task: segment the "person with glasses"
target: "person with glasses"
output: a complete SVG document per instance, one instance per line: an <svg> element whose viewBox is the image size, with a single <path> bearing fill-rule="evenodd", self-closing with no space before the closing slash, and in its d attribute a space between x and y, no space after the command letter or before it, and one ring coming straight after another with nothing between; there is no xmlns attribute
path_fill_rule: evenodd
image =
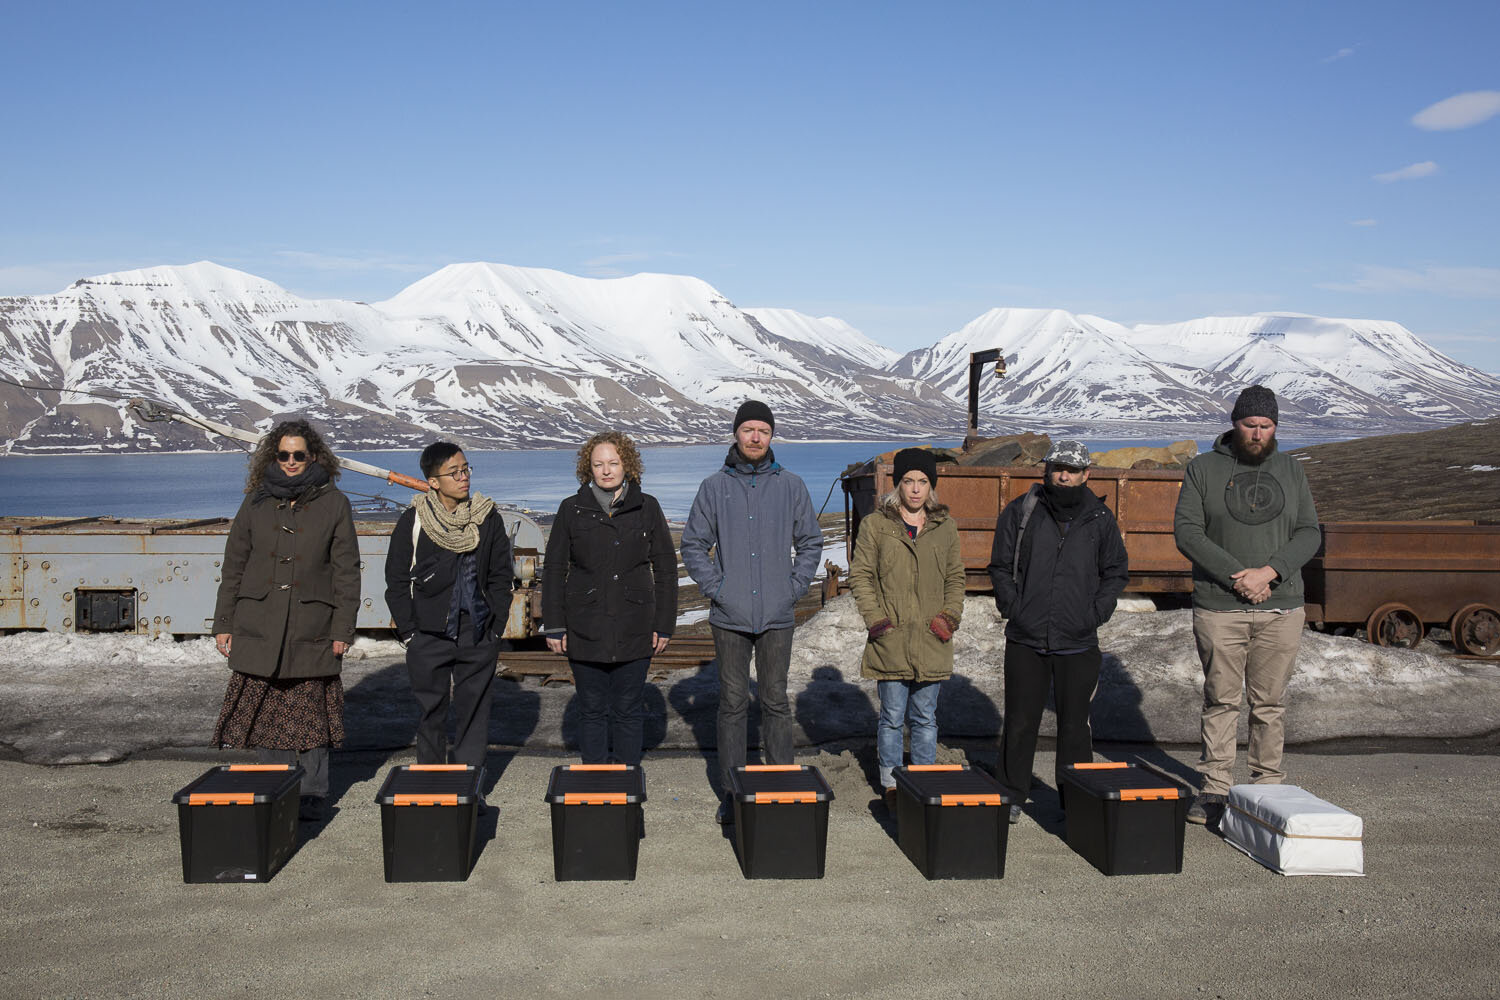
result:
<svg viewBox="0 0 1500 1000"><path fill-rule="evenodd" d="M215 640L232 673L213 737L216 746L255 748L262 763L300 763L306 771L302 784L301 817L312 822L326 818L330 747L342 744L344 695L340 674L342 658L353 641L361 587L359 550L349 501L333 484L340 474L338 460L306 420L280 422L261 440L251 456L244 499L232 523L226 543L215 610Z"/></svg>
<svg viewBox="0 0 1500 1000"><path fill-rule="evenodd" d="M450 763L447 714L451 703L455 719L451 762L483 767L488 749L488 729L497 659L511 603L514 582L510 536L493 500L471 491L472 469L459 445L439 441L425 448L418 461L429 486L397 520L389 542L385 568L387 604L400 640L407 645L406 662L411 689L421 711L415 740L418 764Z"/></svg>
<svg viewBox="0 0 1500 1000"><path fill-rule="evenodd" d="M641 491L643 464L633 440L619 431L606 431L592 435L579 450L576 473L580 486L576 494L563 500L551 528L543 568L543 617L549 649L569 658L579 705L578 744L583 764L640 764L643 750L644 689L652 655L665 652L676 623L678 587L677 560L669 527L657 499Z"/></svg>

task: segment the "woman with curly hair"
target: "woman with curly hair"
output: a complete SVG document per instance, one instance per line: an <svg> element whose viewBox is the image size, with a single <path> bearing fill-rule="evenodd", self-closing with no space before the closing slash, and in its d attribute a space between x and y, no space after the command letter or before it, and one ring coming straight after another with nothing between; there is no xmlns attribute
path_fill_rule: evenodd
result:
<svg viewBox="0 0 1500 1000"><path fill-rule="evenodd" d="M349 500L333 485L340 473L338 460L306 420L279 422L261 441L251 457L244 500L233 521L226 545L215 612L215 640L232 673L214 734L216 746L255 748L261 762L301 764L304 768L301 809L303 820L323 819L329 784L329 748L343 742L343 687L340 679L341 659L353 640L361 585L358 546Z"/></svg>
<svg viewBox="0 0 1500 1000"><path fill-rule="evenodd" d="M652 655L666 650L677 614L677 560L668 526L657 499L641 491L642 461L632 439L616 430L594 434L579 450L577 473L580 489L560 505L547 543L543 575L543 615L549 649L569 656L579 704L579 745L583 763L606 763L612 755L616 762L638 764L642 758L644 686Z"/></svg>
<svg viewBox="0 0 1500 1000"><path fill-rule="evenodd" d="M911 448L896 452L893 463L896 488L882 499L875 513L862 520L849 570L850 590L869 633L862 659L862 676L876 681L880 710L876 736L879 774L887 805L891 805L895 794L893 769L903 763L903 728L910 724L910 752L912 764L935 764L938 733L936 710L941 681L951 676L954 660L952 641L963 611L965 576L957 525L946 506L938 502L934 490L938 476L935 458L930 450Z"/></svg>

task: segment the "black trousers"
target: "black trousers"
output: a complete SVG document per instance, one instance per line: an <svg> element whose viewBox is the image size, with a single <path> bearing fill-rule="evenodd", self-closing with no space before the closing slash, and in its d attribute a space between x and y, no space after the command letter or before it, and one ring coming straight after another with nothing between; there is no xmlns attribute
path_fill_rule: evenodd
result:
<svg viewBox="0 0 1500 1000"><path fill-rule="evenodd" d="M1072 654L1045 654L1018 642L1006 641L1004 663L1004 727L1001 765L1003 782L1020 803L1026 799L1030 787L1038 732L1050 688L1053 693L1057 719L1056 779L1060 797L1064 765L1087 762L1092 759L1091 704L1097 687L1103 655L1098 647Z"/></svg>
<svg viewBox="0 0 1500 1000"><path fill-rule="evenodd" d="M640 764L643 756L644 690L651 659L647 657L615 664L570 661L579 709L578 740L581 759L584 764L600 764L609 762L612 741L615 762L633 765Z"/></svg>
<svg viewBox="0 0 1500 1000"><path fill-rule="evenodd" d="M488 731L500 640L488 637L476 643L468 615L462 615L458 640L419 631L408 644L406 661L411 689L421 711L416 736L417 763L426 764L448 763L448 712L451 700L455 723L451 762L483 766L488 748Z"/></svg>

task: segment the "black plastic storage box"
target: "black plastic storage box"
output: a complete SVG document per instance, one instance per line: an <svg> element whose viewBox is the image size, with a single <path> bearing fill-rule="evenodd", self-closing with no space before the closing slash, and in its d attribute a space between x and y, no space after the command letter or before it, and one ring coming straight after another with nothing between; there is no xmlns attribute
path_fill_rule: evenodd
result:
<svg viewBox="0 0 1500 1000"><path fill-rule="evenodd" d="M1063 772L1067 840L1070 847L1106 875L1153 874L1173 874L1181 872L1187 802L1180 789L1160 777L1121 761L1068 765Z"/></svg>
<svg viewBox="0 0 1500 1000"><path fill-rule="evenodd" d="M983 879L1003 877L1009 829L1008 815L1010 802L999 782L987 773L957 764L899 766L893 770L897 791L898 840L904 853L927 879Z"/></svg>
<svg viewBox="0 0 1500 1000"><path fill-rule="evenodd" d="M639 766L620 764L578 764L554 766L544 800L551 804L554 874L556 881L629 880L635 879L643 821L643 803L646 798L643 772Z"/></svg>
<svg viewBox="0 0 1500 1000"><path fill-rule="evenodd" d="M829 803L835 796L816 766L794 765L737 766L731 773L736 849L745 878L822 878L825 866Z"/></svg>
<svg viewBox="0 0 1500 1000"><path fill-rule="evenodd" d="M300 785L305 772L299 765L275 764L218 765L173 795L178 807L184 883L261 882L268 881L296 849Z"/></svg>
<svg viewBox="0 0 1500 1000"><path fill-rule="evenodd" d="M381 806L385 882L465 881L472 870L483 768L460 764L397 765L390 770L375 800Z"/></svg>

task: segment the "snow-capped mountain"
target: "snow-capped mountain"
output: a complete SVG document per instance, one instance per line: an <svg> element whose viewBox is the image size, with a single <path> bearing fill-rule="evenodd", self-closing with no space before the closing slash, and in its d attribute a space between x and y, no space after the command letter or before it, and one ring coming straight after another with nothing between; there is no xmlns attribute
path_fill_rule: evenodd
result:
<svg viewBox="0 0 1500 1000"><path fill-rule="evenodd" d="M1055 310L994 309L923 350L898 356L840 320L773 308L741 309L697 277L658 274L595 280L554 271L481 263L451 264L379 304L303 299L262 278L209 263L114 273L80 280L56 295L0 298L0 372L6 379L70 391L0 385L0 435L15 452L160 450L227 446L181 424L138 424L117 400L142 395L194 415L252 428L279 414L302 413L324 422L339 448L410 448L441 434L474 447L564 447L603 427L622 427L644 442L724 441L737 403L753 396L772 405L781 438L954 438L962 433L969 352L1003 347L1010 376L983 382L986 429L1043 429L1134 422L1220 425L1238 389L1256 380L1272 386L1305 427L1359 429L1488 416L1500 413L1500 380L1445 358L1396 323L1283 315L1200 319L1178 324L1129 328L1102 318Z"/></svg>
<svg viewBox="0 0 1500 1000"><path fill-rule="evenodd" d="M956 414L950 400L928 387L852 359L850 352L883 353L847 326L829 349L816 337L823 320L789 325L789 335L777 334L698 278L653 274L603 280L494 264L452 264L378 304L303 300L263 279L209 263L117 273L81 280L58 295L0 299L0 342L5 348L7 376L27 382L159 399L188 413L248 426L280 413L301 412L328 423L341 448L405 447L442 433L481 447L570 445L600 427L623 426L644 442L725 440L733 409L746 397L763 398L778 415L778 432L789 438L953 435ZM206 446L202 437L179 425L140 427L111 403L71 393L59 402L54 394L0 386L4 434L20 450L173 448Z"/></svg>
<svg viewBox="0 0 1500 1000"><path fill-rule="evenodd" d="M1164 420L1221 422L1243 386L1259 382L1276 390L1283 409L1313 427L1354 426L1362 422L1389 425L1426 420L1456 421L1500 413L1500 379L1445 357L1397 323L1281 314L1203 318L1177 324L1127 327L1102 318L1057 310L994 309L929 347L908 353L890 367L893 372L929 381L957 401L966 400L969 353L995 347L1003 348L1009 371L1005 379L986 378L980 391L984 410L1005 417L1064 422Z"/></svg>
<svg viewBox="0 0 1500 1000"><path fill-rule="evenodd" d="M1414 417L1452 420L1494 415L1500 407L1500 379L1457 362L1434 350L1399 323L1378 320L1334 319L1287 313L1265 313L1248 316L1203 318L1169 325L1138 325L1130 332L1130 344L1155 358L1173 358L1182 366L1221 373L1234 387L1258 382L1295 401L1300 409L1313 415Z"/></svg>

